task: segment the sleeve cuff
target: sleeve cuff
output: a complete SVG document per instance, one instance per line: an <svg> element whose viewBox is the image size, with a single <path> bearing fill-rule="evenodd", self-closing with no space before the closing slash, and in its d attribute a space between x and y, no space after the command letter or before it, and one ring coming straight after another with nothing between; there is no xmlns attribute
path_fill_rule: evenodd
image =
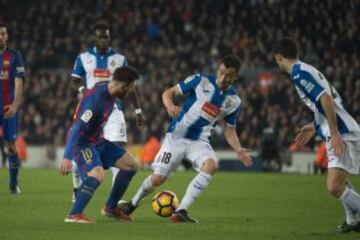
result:
<svg viewBox="0 0 360 240"><path fill-rule="evenodd" d="M178 89L181 94L182 96L183 94L183 92L181 88L180 84L177 84Z"/></svg>
<svg viewBox="0 0 360 240"><path fill-rule="evenodd" d="M72 77L83 78L81 76L74 73L72 73L71 75Z"/></svg>
<svg viewBox="0 0 360 240"><path fill-rule="evenodd" d="M321 96L326 92L324 88L318 95L315 100L318 101Z"/></svg>

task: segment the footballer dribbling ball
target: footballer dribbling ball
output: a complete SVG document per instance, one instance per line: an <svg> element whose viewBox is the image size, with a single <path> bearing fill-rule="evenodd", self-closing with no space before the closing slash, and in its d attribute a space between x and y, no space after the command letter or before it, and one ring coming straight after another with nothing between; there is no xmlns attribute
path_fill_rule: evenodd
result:
<svg viewBox="0 0 360 240"><path fill-rule="evenodd" d="M167 217L171 216L174 211L175 211L179 204L179 202L177 197L174 192L168 191L161 191L163 192L159 192L153 197L152 202L152 207L155 214L162 217Z"/></svg>

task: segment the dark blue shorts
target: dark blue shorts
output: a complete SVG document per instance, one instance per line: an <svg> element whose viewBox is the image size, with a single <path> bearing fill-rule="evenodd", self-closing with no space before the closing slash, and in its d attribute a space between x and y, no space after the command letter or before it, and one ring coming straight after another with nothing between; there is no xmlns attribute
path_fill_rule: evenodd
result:
<svg viewBox="0 0 360 240"><path fill-rule="evenodd" d="M3 131L3 139L6 141L10 142L14 142L15 141L17 137L18 125L17 126L18 120L18 114L11 118L4 118L2 113L0 116L0 123L2 127Z"/></svg>
<svg viewBox="0 0 360 240"><path fill-rule="evenodd" d="M115 165L115 162L119 159L124 155L126 151L121 147L109 141L106 140L101 143L95 146L89 143L81 143L77 144L74 148L73 157L74 155L74 160L78 166L79 172L83 179L87 174L89 172L94 168L98 166L102 166L105 170Z"/></svg>

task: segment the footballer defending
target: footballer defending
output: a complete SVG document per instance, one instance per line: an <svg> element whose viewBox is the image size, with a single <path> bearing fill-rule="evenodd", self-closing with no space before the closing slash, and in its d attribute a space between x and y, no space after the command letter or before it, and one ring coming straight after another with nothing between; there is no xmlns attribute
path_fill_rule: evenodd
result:
<svg viewBox="0 0 360 240"><path fill-rule="evenodd" d="M328 161L327 187L329 192L341 202L345 210L346 216L346 221L338 227L339 232L360 231L360 223L357 215L360 211L360 196L351 184L348 178L348 174L359 174L360 166L360 129L358 124L343 107L341 97L334 88L327 80L323 74L312 66L299 60L297 43L292 38L283 38L277 42L275 52L275 58L277 64L281 70L289 74L294 85L302 101L314 112L314 122L306 125L301 128L295 139L295 143L301 146L305 145L316 133L325 139L327 149Z"/></svg>
<svg viewBox="0 0 360 240"><path fill-rule="evenodd" d="M185 194L174 214L170 217L173 222L198 222L188 215L188 209L193 202L207 187L218 168L217 159L209 141L211 131L219 121L225 121L225 137L227 141L237 154L241 162L247 167L251 165L252 161L246 150L242 148L237 137L236 128L237 118L241 101L232 85L237 78L240 65L239 59L235 56L226 56L221 61L217 71L217 75L197 74L189 77L184 81L164 91L163 96L163 102L172 121L164 140L160 150L154 160L152 166L153 174L146 178L131 201L124 204L121 207L126 214L131 214L139 204L140 200L150 193L157 187L164 183L168 177L177 167L183 158L189 159L198 173L188 186ZM173 98L178 95L187 95L186 99L181 109L173 103Z"/></svg>

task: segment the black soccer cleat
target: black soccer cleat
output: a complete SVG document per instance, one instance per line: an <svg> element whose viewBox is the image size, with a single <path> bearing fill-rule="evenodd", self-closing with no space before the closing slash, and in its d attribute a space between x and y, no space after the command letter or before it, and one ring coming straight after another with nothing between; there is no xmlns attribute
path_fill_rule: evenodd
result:
<svg viewBox="0 0 360 240"><path fill-rule="evenodd" d="M341 233L347 233L352 231L359 232L360 232L360 222L358 222L358 223L354 225L350 225L346 223L346 222L345 220L342 224L337 227L337 231Z"/></svg>
<svg viewBox="0 0 360 240"><path fill-rule="evenodd" d="M172 214L171 219L174 223L179 223L183 222L184 223L198 223L198 220L194 219L189 216L187 211L184 209L180 209L182 210L176 211L176 212Z"/></svg>
<svg viewBox="0 0 360 240"><path fill-rule="evenodd" d="M122 202L120 201L118 205L118 206L126 215L130 215L134 212L137 207L138 206L134 206L131 201L127 202Z"/></svg>

